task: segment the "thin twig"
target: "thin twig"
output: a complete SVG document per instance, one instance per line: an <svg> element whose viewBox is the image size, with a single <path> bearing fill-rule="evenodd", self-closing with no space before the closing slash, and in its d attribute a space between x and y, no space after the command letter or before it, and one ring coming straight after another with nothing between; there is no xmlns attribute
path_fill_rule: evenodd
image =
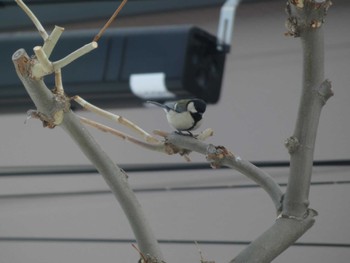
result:
<svg viewBox="0 0 350 263"><path fill-rule="evenodd" d="M135 244L132 244L132 247L139 253L140 257L140 259L141 259L139 262L142 262L141 260L144 260L142 261L144 262L142 263L147 263L147 259L146 258L143 254Z"/></svg>
<svg viewBox="0 0 350 263"><path fill-rule="evenodd" d="M18 5L27 15L32 21L33 23L36 27L39 33L45 42L47 40L48 36L47 32L46 31L40 22L37 18L24 2L21 0L15 0Z"/></svg>
<svg viewBox="0 0 350 263"><path fill-rule="evenodd" d="M208 261L204 259L203 254L201 250L197 241L194 241L197 248L198 252L200 256L200 262L203 263L215 263L215 261Z"/></svg>
<svg viewBox="0 0 350 263"><path fill-rule="evenodd" d="M47 57L49 58L56 44L64 30L64 28L63 27L55 26L53 30L49 36L45 41L43 47L42 47Z"/></svg>
<svg viewBox="0 0 350 263"><path fill-rule="evenodd" d="M93 42L95 41L92 42L87 44L76 50L65 57L57 61L53 62L52 63L55 70L61 68L62 68L82 56L97 48L98 46L97 42Z"/></svg>
<svg viewBox="0 0 350 263"><path fill-rule="evenodd" d="M152 144L144 142L138 139L127 134L117 130L110 127L94 121L83 117L82 116L78 116L81 122L90 126L96 128L101 131L109 133L122 139L133 143L144 148L155 151L161 152L165 152L164 148L164 144L160 142L157 144Z"/></svg>
<svg viewBox="0 0 350 263"><path fill-rule="evenodd" d="M62 82L62 78L61 69L57 69L56 71L55 69L55 84L56 94L64 95L64 90Z"/></svg>
<svg viewBox="0 0 350 263"><path fill-rule="evenodd" d="M42 77L53 73L69 64L75 60L89 52L98 47L97 42L92 42L88 44L87 44L71 53L65 57L57 61L53 62L50 61L44 51L42 47L38 46L34 48L34 51L37 57L37 59L39 63L34 63L34 66L31 73L33 78L38 79L42 78Z"/></svg>
<svg viewBox="0 0 350 263"><path fill-rule="evenodd" d="M107 22L94 38L93 41L97 42L101 37L102 35L105 31L115 19L124 6L126 4L127 0L123 0L122 2L110 18Z"/></svg>
<svg viewBox="0 0 350 263"><path fill-rule="evenodd" d="M121 116L114 114L102 109L95 106L85 100L79 96L74 96L73 99L75 101L85 109L103 117L123 125L128 128L140 135L148 142L153 143L159 143L159 140L158 140L141 128L137 125L125 118Z"/></svg>
<svg viewBox="0 0 350 263"><path fill-rule="evenodd" d="M49 60L46 54L41 46L37 46L33 48L33 50L35 54L37 59L40 63L43 70L49 74L53 72L53 66L51 62Z"/></svg>

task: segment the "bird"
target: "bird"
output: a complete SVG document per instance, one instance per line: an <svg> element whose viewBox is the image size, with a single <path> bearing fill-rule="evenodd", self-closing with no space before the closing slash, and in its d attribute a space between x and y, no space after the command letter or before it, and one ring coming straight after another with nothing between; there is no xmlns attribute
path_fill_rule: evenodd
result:
<svg viewBox="0 0 350 263"><path fill-rule="evenodd" d="M201 124L203 115L206 109L206 105L205 101L201 99L194 98L192 99L184 99L172 102L168 102L163 104L153 101L147 101L147 103L153 104L164 109L166 113L167 120L170 126L177 130L181 134L185 131L192 135L191 131L197 129Z"/></svg>

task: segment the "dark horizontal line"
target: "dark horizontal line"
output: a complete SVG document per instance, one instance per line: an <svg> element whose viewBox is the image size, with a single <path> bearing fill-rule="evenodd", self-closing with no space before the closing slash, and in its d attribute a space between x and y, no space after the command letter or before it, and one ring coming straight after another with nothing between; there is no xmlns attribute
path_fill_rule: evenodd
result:
<svg viewBox="0 0 350 263"><path fill-rule="evenodd" d="M84 196L91 195L96 195L111 194L111 190L90 190L88 191L79 191L63 192L59 192L39 193L34 193L14 194L6 194L0 195L0 199L17 199L38 198L43 198L64 197Z"/></svg>
<svg viewBox="0 0 350 263"><path fill-rule="evenodd" d="M0 242L42 242L65 243L136 243L136 239L125 239L103 238L70 238L48 237L0 237ZM195 240L198 244L207 245L250 245L251 241L225 240L198 240L172 239L160 239L157 241L161 244L195 244ZM344 243L332 243L310 242L297 242L292 246L298 246L329 247L346 248L350 248L350 244Z"/></svg>
<svg viewBox="0 0 350 263"><path fill-rule="evenodd" d="M168 187L146 188L138 188L132 189L136 193L164 192L177 191L192 191L219 190L240 189L259 188L260 186L256 184L243 184L241 185L227 185L205 186L181 187ZM38 198L61 197L83 196L90 195L98 195L111 194L111 190L105 189L107 190L93 190L81 191L59 192L37 193L11 194L6 194L0 195L0 199L31 198ZM350 180L345 180L343 181L331 181L313 182L310 184L314 186L325 185L339 185L350 184ZM284 183L280 183L279 186L284 187L288 184Z"/></svg>
<svg viewBox="0 0 350 263"><path fill-rule="evenodd" d="M57 166L32 166L0 167L0 176L12 176L43 175L61 175L84 174L96 174L97 171L93 165L59 165ZM127 172L157 172L166 171L189 170L203 170L212 169L208 163L169 163L167 164L143 164L121 165L119 166ZM289 161L254 161L253 164L261 168L266 168L289 167ZM317 161L314 161L313 166L350 166L350 160L321 160Z"/></svg>

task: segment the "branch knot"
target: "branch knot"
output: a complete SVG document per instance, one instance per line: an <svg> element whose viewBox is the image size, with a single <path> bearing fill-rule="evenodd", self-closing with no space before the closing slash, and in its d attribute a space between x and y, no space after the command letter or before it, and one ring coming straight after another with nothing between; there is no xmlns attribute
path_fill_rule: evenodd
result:
<svg viewBox="0 0 350 263"><path fill-rule="evenodd" d="M296 136L292 136L288 138L287 138L284 143L285 147L287 148L289 153L292 154L300 147L300 143L298 139L298 138L294 137Z"/></svg>
<svg viewBox="0 0 350 263"><path fill-rule="evenodd" d="M55 94L55 90L53 90L54 95L53 100L53 104L54 106L50 114L45 114L37 110L31 110L27 111L27 120L32 118L41 120L43 124L43 127L46 127L52 129L61 124L63 120L64 116L64 113L69 111L70 107L69 97L68 99L64 94Z"/></svg>
<svg viewBox="0 0 350 263"><path fill-rule="evenodd" d="M228 157L232 157L234 156L233 153L232 153L223 146L215 146L211 144L209 144L207 148L206 159L209 161L212 168L220 168L224 159Z"/></svg>
<svg viewBox="0 0 350 263"><path fill-rule="evenodd" d="M333 93L331 82L327 79L323 81L320 86L315 89L316 93L319 97L323 103L324 105L328 100L328 99L334 95L334 91Z"/></svg>

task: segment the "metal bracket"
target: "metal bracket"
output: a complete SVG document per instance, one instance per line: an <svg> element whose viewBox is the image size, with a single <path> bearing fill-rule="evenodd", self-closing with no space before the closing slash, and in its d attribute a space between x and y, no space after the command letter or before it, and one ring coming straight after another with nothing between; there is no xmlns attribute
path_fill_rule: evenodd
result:
<svg viewBox="0 0 350 263"><path fill-rule="evenodd" d="M241 0L227 0L222 7L220 13L220 17L217 36L218 41L217 45L217 49L221 51L229 53L232 39L233 31L234 20L235 18L236 9L239 4Z"/></svg>

